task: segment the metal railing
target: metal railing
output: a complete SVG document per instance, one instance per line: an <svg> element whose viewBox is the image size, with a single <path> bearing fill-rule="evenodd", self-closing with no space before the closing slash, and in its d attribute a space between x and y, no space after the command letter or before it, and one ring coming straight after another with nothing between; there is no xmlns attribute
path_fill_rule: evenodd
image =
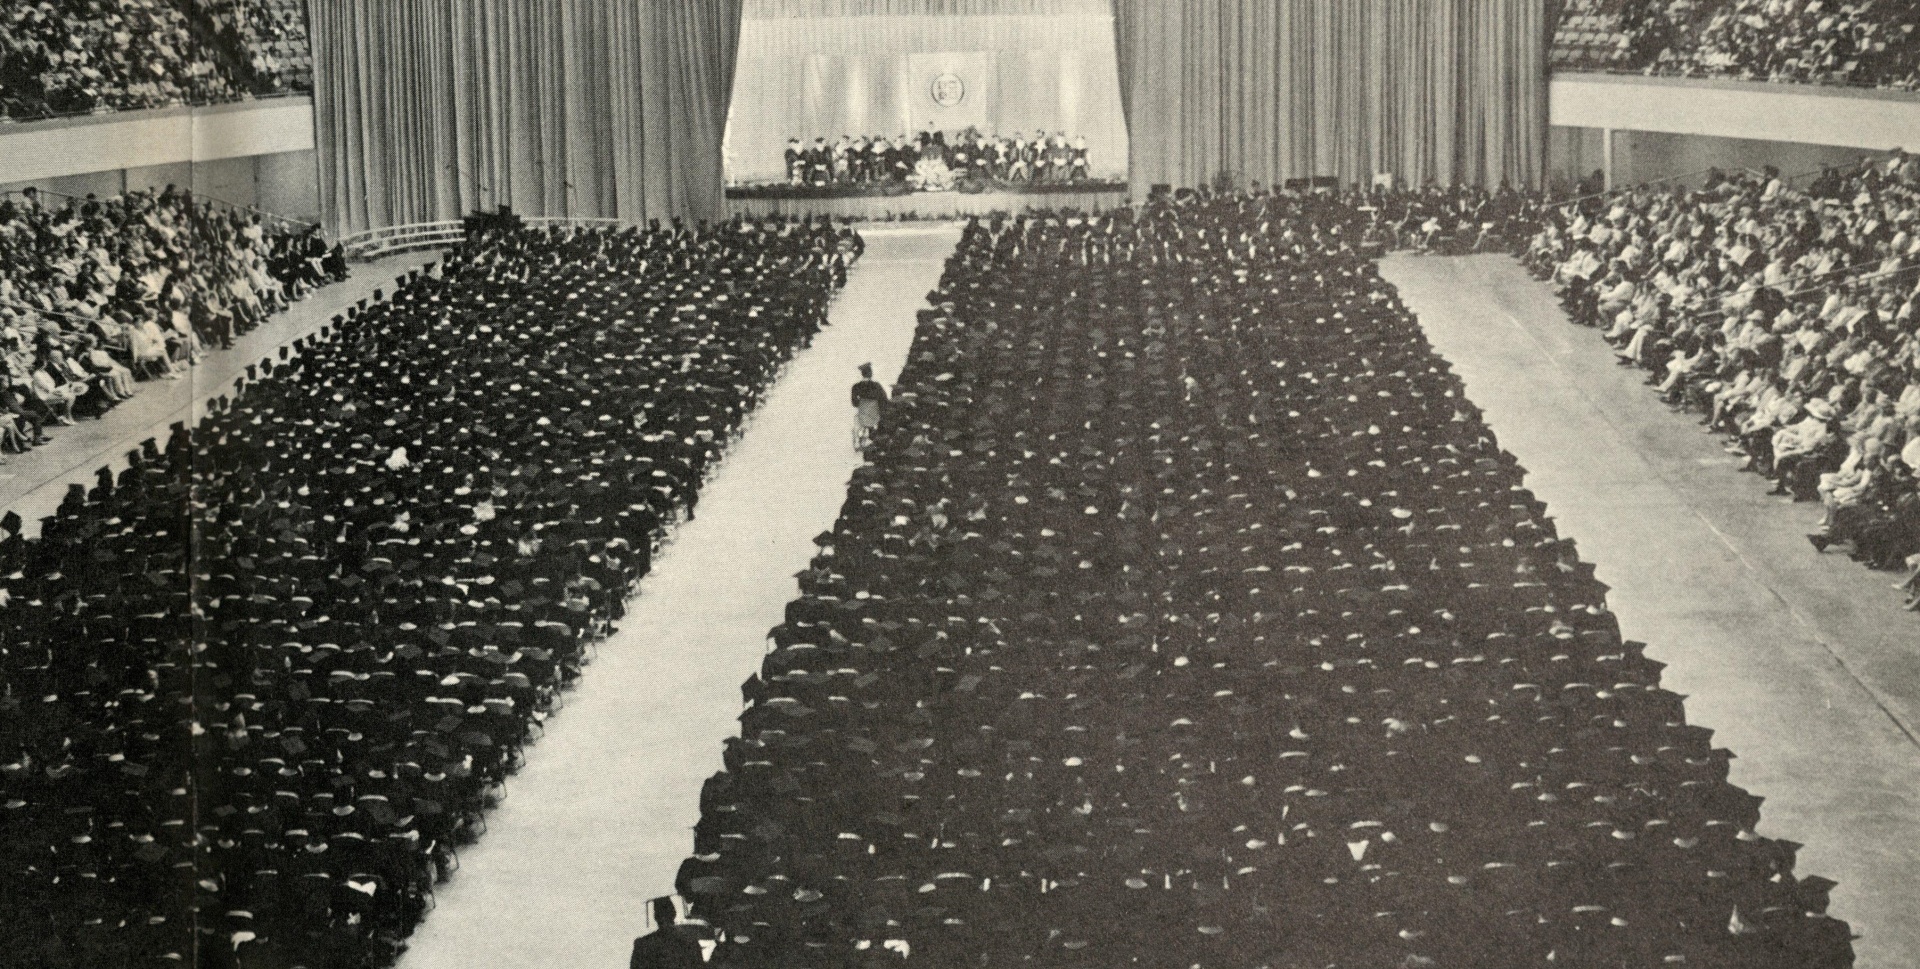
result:
<svg viewBox="0 0 1920 969"><path fill-rule="evenodd" d="M197 201L208 201L235 210L260 216L267 220L304 229L319 227L317 223L285 216L262 209L257 206L238 203L205 193L189 191L190 197Z"/></svg>
<svg viewBox="0 0 1920 969"><path fill-rule="evenodd" d="M84 326L97 321L93 319L61 311L46 309L29 304L16 302L8 300L0 300L0 307L16 310L39 316L50 316L73 321Z"/></svg>
<svg viewBox="0 0 1920 969"><path fill-rule="evenodd" d="M1663 69L1659 67L1636 69L1612 65L1596 65L1567 61L1549 62L1548 73L1595 74L1612 76L1709 81L1732 81L1753 84L1826 88L1856 91L1879 91L1920 95L1920 89L1898 85L1833 77L1794 79L1749 76L1700 70L1690 71Z"/></svg>
<svg viewBox="0 0 1920 969"><path fill-rule="evenodd" d="M0 193L0 197L24 196L30 191L39 196L50 196L73 201L85 201L84 197L42 188L35 187L30 189L26 188L12 189Z"/></svg>
<svg viewBox="0 0 1920 969"><path fill-rule="evenodd" d="M1716 171L1741 170L1751 171L1751 169L1722 169L1715 165L1703 168L1655 179L1644 180L1632 186L1622 186L1553 203L1548 209L1563 209L1583 202L1618 194L1637 188L1685 179Z"/></svg>
<svg viewBox="0 0 1920 969"><path fill-rule="evenodd" d="M1851 164L1827 165L1781 177L1785 184L1793 185L1803 180L1818 176L1830 170L1843 175L1859 171L1869 163L1877 165L1893 157L1893 151L1883 151L1865 155Z"/></svg>
<svg viewBox="0 0 1920 969"><path fill-rule="evenodd" d="M465 238L465 222L457 219L418 223L367 230L340 238L340 243L349 258L364 260L397 253L453 246ZM533 216L520 219L528 227L539 229L554 228L622 228L634 225L632 221L615 218L563 217Z"/></svg>
<svg viewBox="0 0 1920 969"><path fill-rule="evenodd" d="M122 106L103 104L84 109L57 111L45 107L37 108L25 114L0 115L0 130L13 125L86 119L115 115L130 115L143 112L185 109L190 110L234 104L275 101L296 98L311 98L313 94L310 76L303 87L294 86L281 90L254 93L246 92L223 93L202 98L180 97Z"/></svg>

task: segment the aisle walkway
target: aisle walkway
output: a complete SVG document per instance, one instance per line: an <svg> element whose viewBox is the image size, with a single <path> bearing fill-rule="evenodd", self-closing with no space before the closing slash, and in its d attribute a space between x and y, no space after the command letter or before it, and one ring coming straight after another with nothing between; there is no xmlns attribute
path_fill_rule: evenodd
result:
<svg viewBox="0 0 1920 969"><path fill-rule="evenodd" d="M277 354L278 349L317 330L337 314L380 289L391 294L396 276L438 258L435 252L401 254L353 266L350 279L324 287L235 341L234 348L209 354L190 375L179 380L140 382L136 395L97 420L84 420L74 425L47 429L53 441L23 455L8 455L0 470L0 511L13 510L25 520L28 536L38 535L40 518L55 513L70 481L93 486L95 469L108 465L117 472L126 467L125 455L147 438L156 436L163 445L174 422L197 420L206 401L229 391L248 365Z"/></svg>
<svg viewBox="0 0 1920 969"><path fill-rule="evenodd" d="M723 738L737 734L741 682L758 669L767 630L778 623L814 550L810 538L833 524L857 458L850 445L851 412L846 395L859 363L872 361L878 379L890 383L905 363L916 316L960 234L956 225L867 232L868 249L833 308L830 326L791 365L702 494L697 519L681 527L640 588L620 632L606 641L541 741L527 751L527 766L508 782L509 798L486 818L490 833L461 853L461 870L437 891L437 908L417 931L399 969L524 969L625 966L633 937L645 933L645 902L672 891L673 875L691 849L701 783L719 768Z"/></svg>
<svg viewBox="0 0 1920 969"><path fill-rule="evenodd" d="M1605 582L1625 636L1649 643L1648 656L1668 663L1663 685L1686 696L1690 722L1716 729L1715 744L1734 751L1731 781L1766 799L1760 834L1804 842L1796 871L1836 879L1831 913L1852 923L1860 969L1920 966L1920 660L1920 618L1902 611L1888 575L1866 570L1840 555L1816 556L1804 538L1819 516L1819 507L1767 497L1764 479L1739 471L1719 439L1661 404L1638 371L1618 366L1595 332L1570 325L1548 289L1504 255L1461 258L1394 257L1381 264L1442 355L1453 363L1503 445L1530 471L1527 483Z"/></svg>

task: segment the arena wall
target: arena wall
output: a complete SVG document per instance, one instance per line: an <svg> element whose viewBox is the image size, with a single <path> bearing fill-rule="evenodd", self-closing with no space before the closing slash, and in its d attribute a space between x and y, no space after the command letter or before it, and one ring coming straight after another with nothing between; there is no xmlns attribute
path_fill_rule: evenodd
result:
<svg viewBox="0 0 1920 969"><path fill-rule="evenodd" d="M1826 86L1602 74L1555 74L1550 85L1549 169L1554 180L1565 182L1600 171L1609 173L1615 186L1680 176L1693 178L1700 169L1775 166L1788 175L1814 171L1827 164L1844 164L1898 147L1920 148L1920 94Z"/></svg>
<svg viewBox="0 0 1920 969"><path fill-rule="evenodd" d="M132 189L182 185L239 205L254 205L281 215L313 222L318 216L311 99L303 96L202 107L121 112L0 126L0 191L31 187L72 195L109 195Z"/></svg>

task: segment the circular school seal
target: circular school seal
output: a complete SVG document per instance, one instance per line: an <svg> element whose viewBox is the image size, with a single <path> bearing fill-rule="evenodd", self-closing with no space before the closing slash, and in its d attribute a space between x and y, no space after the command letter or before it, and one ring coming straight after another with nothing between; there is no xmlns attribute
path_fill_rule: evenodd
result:
<svg viewBox="0 0 1920 969"><path fill-rule="evenodd" d="M930 96L935 103L944 107L952 107L961 103L965 95L965 85L961 78L950 72L935 76L930 85Z"/></svg>

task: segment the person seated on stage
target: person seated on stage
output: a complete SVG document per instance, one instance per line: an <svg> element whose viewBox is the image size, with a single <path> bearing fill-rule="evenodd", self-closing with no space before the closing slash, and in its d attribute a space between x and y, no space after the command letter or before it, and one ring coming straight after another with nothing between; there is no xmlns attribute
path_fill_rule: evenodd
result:
<svg viewBox="0 0 1920 969"><path fill-rule="evenodd" d="M803 184L805 177L805 155L799 137L791 137L787 140L784 156L786 180L789 185L797 186Z"/></svg>
<svg viewBox="0 0 1920 969"><path fill-rule="evenodd" d="M1070 176L1072 153L1065 136L1063 132L1056 132L1048 142L1049 164L1049 172L1053 181L1066 182Z"/></svg>
<svg viewBox="0 0 1920 969"><path fill-rule="evenodd" d="M988 148L989 166L989 176L998 181L1006 181L1009 177L1013 152L1013 140L1005 136L996 135L989 140Z"/></svg>
<svg viewBox="0 0 1920 969"><path fill-rule="evenodd" d="M884 183L892 179L892 168L890 157L893 147L892 142L885 135L875 135L869 141L867 148L867 167L870 181L877 183Z"/></svg>
<svg viewBox="0 0 1920 969"><path fill-rule="evenodd" d="M1050 180L1051 158L1048 150L1046 133L1037 129L1027 144L1028 166L1031 173L1030 181L1041 182Z"/></svg>
<svg viewBox="0 0 1920 969"><path fill-rule="evenodd" d="M972 135L969 150L968 172L975 178L987 179L992 177L992 167L994 150L988 138L976 130Z"/></svg>
<svg viewBox="0 0 1920 969"><path fill-rule="evenodd" d="M832 152L824 136L818 136L806 152L806 165L807 171L806 184L817 187L830 184L832 180Z"/></svg>
<svg viewBox="0 0 1920 969"><path fill-rule="evenodd" d="M851 136L844 133L832 146L831 155L832 181L837 184L845 184L853 182L855 173L851 166L851 154L853 143Z"/></svg>
<svg viewBox="0 0 1920 969"><path fill-rule="evenodd" d="M1070 181L1086 181L1090 176L1090 158L1088 145L1084 135L1076 135L1072 141L1070 149L1069 176Z"/></svg>
<svg viewBox="0 0 1920 969"><path fill-rule="evenodd" d="M946 153L946 161L956 178L970 174L974 156L974 148L970 139L963 133L956 136Z"/></svg>
<svg viewBox="0 0 1920 969"><path fill-rule="evenodd" d="M893 148L887 152L887 177L901 183L914 172L914 165L920 164L920 151L905 133L901 135L893 141Z"/></svg>
<svg viewBox="0 0 1920 969"><path fill-rule="evenodd" d="M1007 139L1007 166L1005 178L1010 181L1028 181L1032 178L1033 160L1028 150L1028 144L1016 133Z"/></svg>

